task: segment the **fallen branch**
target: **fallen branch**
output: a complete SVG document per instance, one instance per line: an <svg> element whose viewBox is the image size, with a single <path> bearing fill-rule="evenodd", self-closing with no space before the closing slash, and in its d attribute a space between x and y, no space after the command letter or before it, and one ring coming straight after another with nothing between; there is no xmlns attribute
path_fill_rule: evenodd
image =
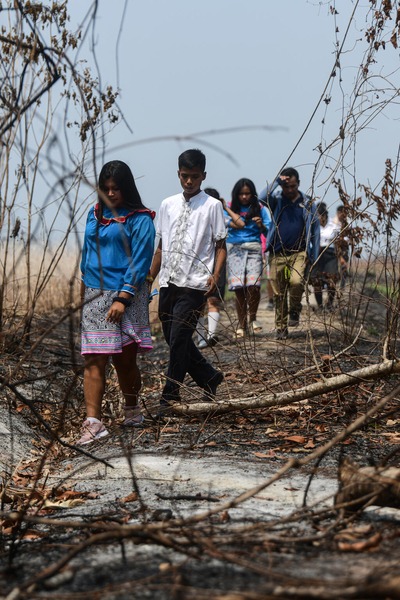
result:
<svg viewBox="0 0 400 600"><path fill-rule="evenodd" d="M275 406L283 406L318 396L322 394L352 386L361 382L376 380L389 375L400 372L400 362L393 360L386 360L380 363L371 365L348 373L344 373L300 388L279 393L261 395L255 398L233 399L209 402L199 402L188 404L176 403L171 406L171 412L176 414L192 416L198 414L210 413L214 415L237 411L262 408L267 408ZM296 375L292 375L294 380Z"/></svg>
<svg viewBox="0 0 400 600"><path fill-rule="evenodd" d="M173 500L196 501L219 502L220 499L214 496L198 494L192 495L183 494L169 495L158 493L156 495L159 499L166 500Z"/></svg>
<svg viewBox="0 0 400 600"><path fill-rule="evenodd" d="M341 488L336 496L335 502L341 504L350 503L347 509L356 511L366 505L383 506L396 508L400 508L400 469L393 467L362 467L362 468L346 459L341 466L339 472L339 480L341 484Z"/></svg>

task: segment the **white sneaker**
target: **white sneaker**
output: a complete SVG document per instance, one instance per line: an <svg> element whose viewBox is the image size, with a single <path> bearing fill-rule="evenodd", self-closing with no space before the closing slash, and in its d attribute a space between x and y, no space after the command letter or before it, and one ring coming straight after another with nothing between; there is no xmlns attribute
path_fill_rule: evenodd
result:
<svg viewBox="0 0 400 600"><path fill-rule="evenodd" d="M263 327L262 326L260 323L255 320L251 322L249 326L251 332L253 333L257 333L261 331Z"/></svg>
<svg viewBox="0 0 400 600"><path fill-rule="evenodd" d="M202 339L198 344L198 349L203 349L208 347L208 344L206 339Z"/></svg>

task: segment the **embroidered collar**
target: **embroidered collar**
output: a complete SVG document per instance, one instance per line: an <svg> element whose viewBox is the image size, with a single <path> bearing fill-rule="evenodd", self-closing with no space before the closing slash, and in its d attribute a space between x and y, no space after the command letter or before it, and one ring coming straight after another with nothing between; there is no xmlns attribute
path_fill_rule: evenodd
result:
<svg viewBox="0 0 400 600"><path fill-rule="evenodd" d="M117 216L109 218L103 216L100 220L98 217L99 209L99 203L97 203L94 208L94 215L97 221L98 221L103 225L108 225L113 222L121 223L124 224L128 218L136 213L149 213L151 217L154 221L155 216L155 212L151 210L146 208L142 209L136 209L123 216Z"/></svg>

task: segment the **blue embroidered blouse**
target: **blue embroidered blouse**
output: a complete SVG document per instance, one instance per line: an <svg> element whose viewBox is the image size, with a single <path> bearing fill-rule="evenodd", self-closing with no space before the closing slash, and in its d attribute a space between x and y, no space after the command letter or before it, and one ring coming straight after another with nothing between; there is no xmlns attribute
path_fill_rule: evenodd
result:
<svg viewBox="0 0 400 600"><path fill-rule="evenodd" d="M154 250L155 230L150 212L136 212L127 218L124 223L111 220L110 224L104 225L96 220L93 206L89 212L86 225L81 264L82 278L85 286L97 289L117 291L124 291L134 295L136 289L144 282L150 267ZM103 217L110 219L115 215L109 209L104 208ZM122 208L117 211L119 216L126 216L131 210Z"/></svg>

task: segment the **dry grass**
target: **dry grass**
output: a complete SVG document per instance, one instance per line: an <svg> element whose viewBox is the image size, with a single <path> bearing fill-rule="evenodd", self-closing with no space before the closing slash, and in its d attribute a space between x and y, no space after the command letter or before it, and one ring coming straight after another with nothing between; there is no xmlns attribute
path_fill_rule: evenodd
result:
<svg viewBox="0 0 400 600"><path fill-rule="evenodd" d="M5 320L11 322L29 313L33 304L35 314L42 315L65 309L73 305L78 306L80 302L80 272L79 267L80 253L71 251L64 251L60 258L49 252L43 255L43 250L37 248L30 254L30 272L27 264L26 255L22 254L17 258L16 253L9 254L6 267L4 303L4 312ZM160 330L160 324L158 318L158 296L154 296L149 306L150 322L154 333ZM158 287L158 279L154 282L153 289ZM1 248L3 258L5 254L4 248Z"/></svg>
<svg viewBox="0 0 400 600"><path fill-rule="evenodd" d="M79 255L70 251L64 251L60 258L49 251L45 253L39 248L35 248L30 253L28 262L26 253L21 254L9 253L7 259L7 264L2 266L5 293L4 294L4 312L9 315L20 315L26 313L34 304L34 312L44 314L79 302L79 286L80 282L79 261Z"/></svg>

